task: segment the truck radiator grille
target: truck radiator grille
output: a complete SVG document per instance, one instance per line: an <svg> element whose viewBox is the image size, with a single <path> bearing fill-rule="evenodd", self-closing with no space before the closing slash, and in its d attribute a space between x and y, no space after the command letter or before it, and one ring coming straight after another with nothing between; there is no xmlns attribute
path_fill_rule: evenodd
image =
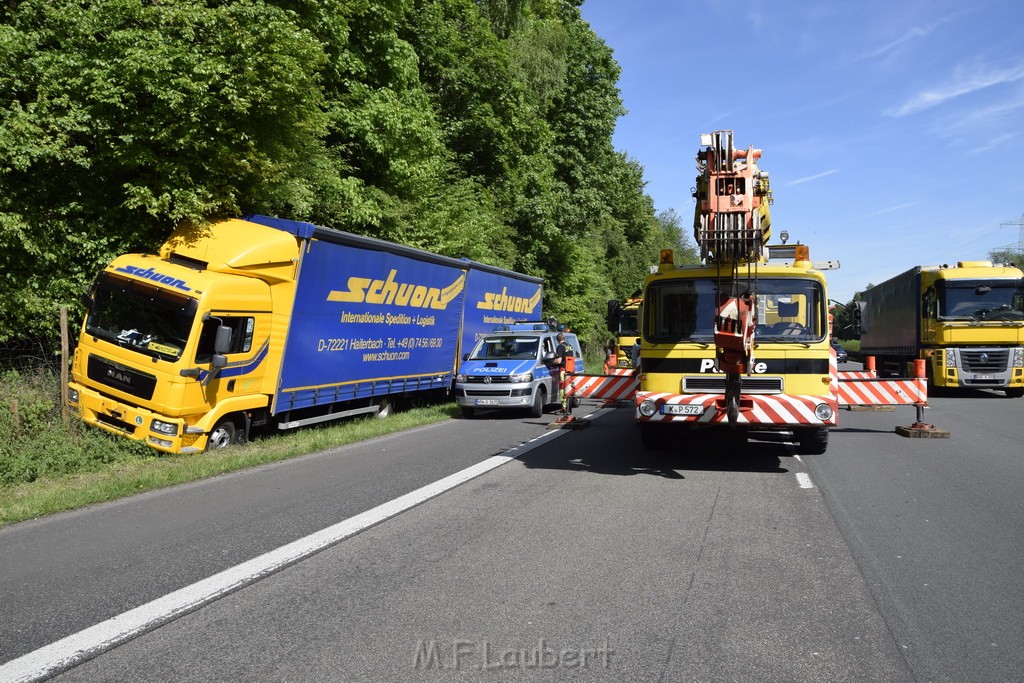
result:
<svg viewBox="0 0 1024 683"><path fill-rule="evenodd" d="M745 394L777 394L783 392L783 379L779 377L741 377L741 392ZM725 394L725 377L686 377L683 381L683 393L704 393Z"/></svg>
<svg viewBox="0 0 1024 683"><path fill-rule="evenodd" d="M156 376L139 372L122 365L90 354L87 365L87 376L92 380L104 385L132 395L141 399L148 400L152 398L156 384Z"/></svg>
<svg viewBox="0 0 1024 683"><path fill-rule="evenodd" d="M993 373L1005 371L1008 367L1009 349L993 349L984 351L974 350L961 350L961 359L965 371L977 373Z"/></svg>

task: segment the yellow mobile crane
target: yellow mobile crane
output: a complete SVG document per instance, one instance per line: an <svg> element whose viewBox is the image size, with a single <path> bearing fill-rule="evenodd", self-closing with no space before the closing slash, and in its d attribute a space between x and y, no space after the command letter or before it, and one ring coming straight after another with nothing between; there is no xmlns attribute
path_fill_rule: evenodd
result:
<svg viewBox="0 0 1024 683"><path fill-rule="evenodd" d="M812 265L807 245L768 245L771 229L769 175L757 167L762 150L734 148L732 130L702 135L696 183L695 235L702 261L700 265L675 266L672 250L662 250L657 270L645 279L642 290L641 341L641 372L635 401L636 417L645 447L658 450L669 447L673 433L709 429L729 430L742 439L759 431L789 431L802 453L823 453L828 445L828 427L836 424L838 380L834 353L831 349L826 281L820 270L838 266L832 262Z"/></svg>

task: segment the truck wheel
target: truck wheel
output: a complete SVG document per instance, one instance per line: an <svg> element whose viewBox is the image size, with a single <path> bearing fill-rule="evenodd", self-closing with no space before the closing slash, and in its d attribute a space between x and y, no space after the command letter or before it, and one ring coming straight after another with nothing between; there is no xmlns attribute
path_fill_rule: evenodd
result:
<svg viewBox="0 0 1024 683"><path fill-rule="evenodd" d="M382 419L389 417L393 411L393 405L386 397L378 403L378 411L376 415L377 418Z"/></svg>
<svg viewBox="0 0 1024 683"><path fill-rule="evenodd" d="M538 418L542 416L546 402L546 392L543 386L539 386L535 394L534 400L530 410L530 415L533 417Z"/></svg>
<svg viewBox="0 0 1024 683"><path fill-rule="evenodd" d="M221 449L237 443L236 430L234 422L229 418L222 418L215 426L208 436L206 450Z"/></svg>
<svg viewBox="0 0 1024 683"><path fill-rule="evenodd" d="M815 455L823 454L827 448L829 435L829 431L827 427L820 427L818 428L808 428L797 430L796 435L798 443L797 449L800 454Z"/></svg>
<svg viewBox="0 0 1024 683"><path fill-rule="evenodd" d="M464 418L468 419L472 419L475 415L475 409L471 407L465 407L464 405L461 409L461 413Z"/></svg>
<svg viewBox="0 0 1024 683"><path fill-rule="evenodd" d="M1008 388L1004 390L1007 397L1010 398L1019 398L1024 397L1024 387L1016 387L1012 388Z"/></svg>
<svg viewBox="0 0 1024 683"><path fill-rule="evenodd" d="M669 449L671 442L671 437L670 428L664 425L660 425L647 423L640 423L640 429L642 442L645 449L655 451L663 451Z"/></svg>

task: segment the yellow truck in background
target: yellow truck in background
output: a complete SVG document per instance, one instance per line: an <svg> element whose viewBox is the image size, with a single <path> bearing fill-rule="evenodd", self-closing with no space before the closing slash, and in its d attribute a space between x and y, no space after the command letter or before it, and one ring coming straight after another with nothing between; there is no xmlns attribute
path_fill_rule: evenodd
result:
<svg viewBox="0 0 1024 683"><path fill-rule="evenodd" d="M612 336L615 347L615 354L614 363L617 368L632 368L631 350L639 337L639 316L642 300L639 289L634 295L624 301L613 300L607 301L607 327Z"/></svg>
<svg viewBox="0 0 1024 683"><path fill-rule="evenodd" d="M1024 397L1024 273L1018 267L994 265L991 261L962 261L953 266L917 266L863 292L853 315L861 333L861 353L875 357L878 371L901 374L917 359L924 359L930 387L942 388L999 389L1009 397Z"/></svg>

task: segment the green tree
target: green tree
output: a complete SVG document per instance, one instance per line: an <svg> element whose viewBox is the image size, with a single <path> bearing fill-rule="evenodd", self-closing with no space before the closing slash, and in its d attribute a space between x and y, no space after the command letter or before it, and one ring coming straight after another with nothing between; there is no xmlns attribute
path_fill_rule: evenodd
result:
<svg viewBox="0 0 1024 683"><path fill-rule="evenodd" d="M994 250L989 252L988 257L993 263L1000 264L1014 264L1020 267L1024 266L1024 251L1011 248L1003 248L1005 249Z"/></svg>
<svg viewBox="0 0 1024 683"><path fill-rule="evenodd" d="M54 331L57 303L74 301L102 262L124 249L152 248L175 224L238 212L251 205L305 207L325 190L319 174L330 161L320 141L327 125L314 72L325 59L320 46L308 32L297 30L290 13L264 3L244 2L210 6L198 1L144 4L131 0L105 0L87 3L64 0L27 0L7 9L0 30L0 260L11 293L0 301L0 339Z"/></svg>

